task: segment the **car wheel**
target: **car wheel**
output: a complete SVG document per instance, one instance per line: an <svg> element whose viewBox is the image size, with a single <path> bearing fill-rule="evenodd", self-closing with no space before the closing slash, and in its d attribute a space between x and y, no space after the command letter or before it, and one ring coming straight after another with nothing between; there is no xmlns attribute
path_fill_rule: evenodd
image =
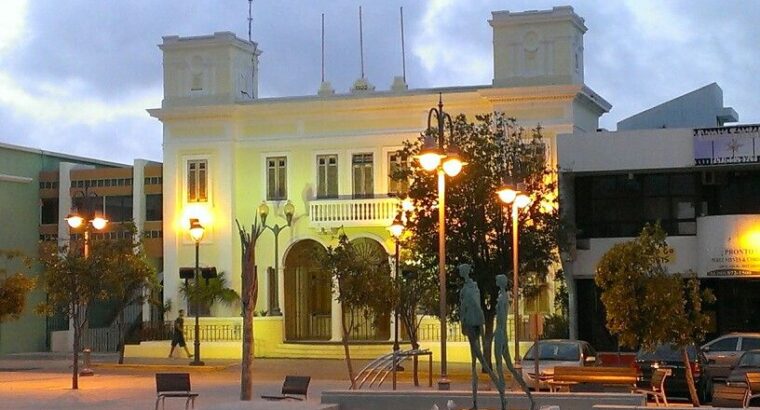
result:
<svg viewBox="0 0 760 410"><path fill-rule="evenodd" d="M698 395L701 403L704 404L710 403L712 401L714 385L712 378L709 378L703 382L701 388L698 392Z"/></svg>

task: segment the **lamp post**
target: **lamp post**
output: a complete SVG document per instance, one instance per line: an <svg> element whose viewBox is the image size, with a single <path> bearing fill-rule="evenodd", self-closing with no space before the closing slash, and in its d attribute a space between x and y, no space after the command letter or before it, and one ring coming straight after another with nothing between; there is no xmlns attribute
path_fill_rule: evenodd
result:
<svg viewBox="0 0 760 410"><path fill-rule="evenodd" d="M274 235L274 258L275 270L273 275L269 278L268 283L270 284L269 291L269 310L268 315L273 316L279 316L282 314L279 306L278 289L279 263L279 251L278 246L279 242L278 237L281 231L292 226L291 225L295 209L294 205L289 199L283 208L283 211L288 225L282 226L276 224L272 226L266 224L266 220L269 213L269 208L264 200L258 208L258 212L262 222L262 226L272 231Z"/></svg>
<svg viewBox="0 0 760 410"><path fill-rule="evenodd" d="M431 138L426 138L425 143L418 157L421 166L428 171L436 170L438 179L438 222L439 284L441 352L441 372L438 384L439 390L449 390L450 384L447 374L447 362L446 339L447 334L446 315L447 311L446 296L445 243L445 175L456 176L465 164L454 150L447 152L444 148L444 130L447 120L450 134L453 134L452 120L449 114L443 111L442 97L439 93L439 105L430 109L428 115L427 128L431 129L431 121L434 115L437 122L437 142Z"/></svg>
<svg viewBox="0 0 760 410"><path fill-rule="evenodd" d="M510 184L505 184L497 193L501 201L506 205L511 205L512 233L513 290L512 300L515 324L514 327L515 353L514 358L515 366L519 367L521 362L519 344L519 328L520 322L519 303L518 248L519 244L518 239L518 216L519 210L528 206L531 202L531 198L520 190L520 183L516 187Z"/></svg>
<svg viewBox="0 0 760 410"><path fill-rule="evenodd" d="M205 363L200 360L200 337L199 327L200 301L198 297L200 275L199 258L199 244L203 237L205 228L200 223L199 219L195 218L191 218L189 232L191 237L195 243L195 270L194 277L196 293L195 308L194 342L194 360L189 364L192 366L203 366Z"/></svg>
<svg viewBox="0 0 760 410"><path fill-rule="evenodd" d="M400 273L400 238L404 230L404 226L400 212L388 228L395 241L395 272L397 283ZM394 308L394 338L393 351L392 376L393 390L396 390L397 384L397 354L400 349L399 340L399 304L398 300Z"/></svg>
<svg viewBox="0 0 760 410"><path fill-rule="evenodd" d="M77 208L73 208L71 213L69 213L65 219L71 229L76 229L84 226L84 235L83 252L85 261L89 258L89 247L91 227L97 230L102 230L107 226L108 220L99 212L95 212L92 207L92 200L99 198L101 197L94 192L90 192L89 187L85 187L84 191L76 191L72 194L72 198L81 197L83 201L83 205L85 212L85 216L80 215ZM85 361L84 366L79 372L78 365L78 355L81 336L80 327L81 304L79 298L78 281L77 275L74 275L73 280L75 299L73 303L74 311L72 315L74 322L74 367L73 372L74 378L73 384L75 389L78 388L78 384L77 375L82 376L90 376L94 375L94 371L89 367L89 349L85 348ZM86 220L85 218L93 218Z"/></svg>

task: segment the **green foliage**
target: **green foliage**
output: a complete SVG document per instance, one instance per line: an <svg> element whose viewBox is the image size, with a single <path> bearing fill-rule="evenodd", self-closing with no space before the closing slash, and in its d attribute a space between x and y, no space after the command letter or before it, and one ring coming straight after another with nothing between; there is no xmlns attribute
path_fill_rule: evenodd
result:
<svg viewBox="0 0 760 410"><path fill-rule="evenodd" d="M5 262L0 269L0 323L9 320L17 320L25 308L27 295L34 287L36 283L35 279L28 276L31 268L31 260L17 251L0 250L0 257ZM16 272L10 273L15 270Z"/></svg>
<svg viewBox="0 0 760 410"><path fill-rule="evenodd" d="M523 280L528 275L534 275L539 282L544 281L550 267L557 259L556 253L559 228L559 216L556 200L556 173L547 167L545 148L540 127L528 132L517 125L515 120L497 113L476 116L476 122L469 122L463 114L453 120L453 133L446 135L445 147L456 146L467 164L457 177L446 177L446 235L447 299L450 308L457 309L456 294L460 280L453 272L456 265L463 262L470 263L474 269L472 277L478 284L483 298L483 307L488 322L494 318L498 291L494 278L498 274L505 274L512 279L512 225L508 208L503 207L496 194L503 184L503 178L508 175L515 181L525 183L524 190L529 193L533 201L530 206L519 213L519 272ZM393 178L412 178L408 194L416 207L416 217L409 222L408 227L412 234L404 247L410 248L420 269L420 275L432 275L432 282L437 283L438 228L437 175L421 168L417 161L409 161L410 167L398 172ZM420 152L425 135L421 135L416 141L406 141L403 153L408 159Z"/></svg>
<svg viewBox="0 0 760 410"><path fill-rule="evenodd" d="M617 244L604 254L597 266L595 281L602 292L600 296L606 311L606 324L610 333L617 336L620 345L635 349L640 347L649 350L660 344L669 343L682 347L702 340L709 324L709 317L702 310L703 303L713 303L714 297L710 291L700 291L698 280L693 276L684 281L679 275L668 274L666 265L673 256L673 249L666 243L666 234L660 226L647 224L637 239Z"/></svg>
<svg viewBox="0 0 760 410"><path fill-rule="evenodd" d="M53 243L45 243L41 244L40 261L43 267L42 284L48 295L47 301L38 306L38 312L48 314L61 313L68 317L72 316L72 306L77 303L86 306L94 301L116 301L121 310L134 303L143 303L145 290L157 286L154 269L148 264L133 222L111 228L115 231L123 231L122 239L97 240L91 238L89 245L89 256L85 259L84 250L84 240L71 240L68 246L59 247Z"/></svg>
<svg viewBox="0 0 760 410"><path fill-rule="evenodd" d="M341 303L344 313L344 318L351 318L348 323L344 324L344 333L350 334L353 327L352 318L357 314L375 318L387 316L393 308L393 301L397 300L397 291L389 274L389 267L387 258L376 260L363 257L345 233L341 233L337 245L333 247L328 247L325 253L317 257L321 259L322 264L331 274L335 281L337 292L336 300Z"/></svg>
<svg viewBox="0 0 760 410"><path fill-rule="evenodd" d="M555 314L545 317L543 332L540 339L565 339L569 338L569 323L566 316L559 314Z"/></svg>
<svg viewBox="0 0 760 410"><path fill-rule="evenodd" d="M187 284L183 283L180 289L180 293L191 303L198 303L204 306L211 306L216 303L220 303L226 306L230 306L239 302L240 298L239 294L234 290L228 287L228 283L224 272L220 272L217 277L208 279L200 278L197 287L192 281L188 281Z"/></svg>

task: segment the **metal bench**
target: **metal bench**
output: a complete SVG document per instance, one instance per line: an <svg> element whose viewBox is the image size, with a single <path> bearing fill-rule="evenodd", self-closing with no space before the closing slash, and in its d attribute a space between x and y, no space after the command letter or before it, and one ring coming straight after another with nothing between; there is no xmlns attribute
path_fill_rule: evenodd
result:
<svg viewBox="0 0 760 410"><path fill-rule="evenodd" d="M714 384L713 397L711 404L713 407L732 408L741 408L743 405L747 390L744 386L729 386L722 384Z"/></svg>
<svg viewBox="0 0 760 410"><path fill-rule="evenodd" d="M157 410L160 401L162 404L162 410L165 406L165 398L186 398L185 409L187 409L191 404L194 409L194 402L198 394L191 391L190 377L189 373L156 373L156 384L157 396L155 408Z"/></svg>
<svg viewBox="0 0 760 410"><path fill-rule="evenodd" d="M310 380L310 376L293 376L287 375L284 380L280 396L264 395L260 396L264 399L275 400L292 399L299 400L303 400L307 398L307 393ZM294 396L292 395L302 395L303 398Z"/></svg>
<svg viewBox="0 0 760 410"><path fill-rule="evenodd" d="M756 398L760 398L760 372L747 372L745 375L745 379L747 386L744 400L743 401L743 405L745 408L749 407L751 400Z"/></svg>
<svg viewBox="0 0 760 410"><path fill-rule="evenodd" d="M650 388L646 389L641 388L634 390L634 392L644 394L648 397L652 395L658 407L660 404L660 400L661 398L664 404L667 408L668 404L665 392L665 379L672 374L672 369L658 368L653 372L650 384Z"/></svg>
<svg viewBox="0 0 760 410"><path fill-rule="evenodd" d="M630 391L635 389L635 384L638 376L636 369L628 367L582 367L558 366L554 368L552 379L548 381L551 391L558 391L564 388L577 390L580 386L576 386L582 384L591 385L596 389L603 390L605 386L611 385L624 386Z"/></svg>

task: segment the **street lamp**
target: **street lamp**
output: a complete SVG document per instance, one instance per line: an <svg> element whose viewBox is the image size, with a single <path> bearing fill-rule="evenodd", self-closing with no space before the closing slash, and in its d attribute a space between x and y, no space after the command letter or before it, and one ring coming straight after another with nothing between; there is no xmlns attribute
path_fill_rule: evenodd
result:
<svg viewBox="0 0 760 410"><path fill-rule="evenodd" d="M89 187L85 187L84 191L75 191L72 195L72 199L76 197L81 197L83 201L83 206L86 213L85 216L80 215L77 209L73 208L71 213L69 213L65 219L71 229L78 229L84 225L84 238L83 251L85 260L89 259L90 231L90 226L96 230L102 230L107 226L108 220L99 212L94 211L92 205L92 200L100 198L97 193L89 191ZM79 344L81 336L79 332L81 308L79 299L77 274L73 276L73 282L75 297L74 307L75 311L72 315L74 322L75 339L74 356L74 367L73 372L75 376L74 388L78 388L77 373L81 376L90 376L94 375L94 371L89 367L89 349L85 347L85 361L84 366L81 371L78 371L78 358ZM84 218L93 218L88 220Z"/></svg>
<svg viewBox="0 0 760 410"><path fill-rule="evenodd" d="M270 276L268 281L269 285L269 294L268 301L269 309L268 316L279 316L282 314L279 306L278 289L279 263L279 251L278 247L279 243L278 237L280 232L286 228L291 227L292 220L295 212L295 207L289 199L283 208L287 223L286 227L276 224L272 226L266 224L266 220L269 213L269 208L264 200L258 208L258 212L262 222L263 227L271 230L274 235L274 245L275 267L274 274Z"/></svg>
<svg viewBox="0 0 760 410"><path fill-rule="evenodd" d="M450 148L448 152L444 149L444 130L447 120L450 134L454 134L451 116L443 111L442 97L439 93L439 100L438 107L430 109L428 115L427 128L431 129L431 121L434 115L437 122L437 142L432 138L426 137L424 146L417 157L423 169L430 172L436 170L438 178L438 225L439 281L441 353L441 374L438 383L439 390L449 390L450 384L447 375L447 365L446 338L447 334L446 315L447 311L446 294L445 247L445 175L456 176L465 164L459 157L455 150Z"/></svg>
<svg viewBox="0 0 760 410"><path fill-rule="evenodd" d="M205 229L197 218L191 218L190 223L189 232L191 237L195 243L195 272L194 277L196 294L195 307L194 345L194 360L189 364L193 366L203 366L205 363L200 360L200 345L199 318L200 314L199 285L200 278L199 257L199 244L203 237Z"/></svg>
<svg viewBox="0 0 760 410"><path fill-rule="evenodd" d="M404 225L399 211L392 223L388 228L395 241L395 271L397 282L400 274L400 239L404 229ZM392 374L393 390L396 390L397 382L397 354L400 349L399 342L399 303L397 302L394 308L394 336L392 370Z"/></svg>
<svg viewBox="0 0 760 410"><path fill-rule="evenodd" d="M519 331L519 327L520 323L518 281L519 281L518 272L518 210L530 206L531 200L529 196L522 192L520 184L516 186L506 183L496 192L500 200L506 205L511 205L512 233L512 238L513 244L512 248L513 270L513 295L514 329L515 351L514 361L516 366L520 366Z"/></svg>

